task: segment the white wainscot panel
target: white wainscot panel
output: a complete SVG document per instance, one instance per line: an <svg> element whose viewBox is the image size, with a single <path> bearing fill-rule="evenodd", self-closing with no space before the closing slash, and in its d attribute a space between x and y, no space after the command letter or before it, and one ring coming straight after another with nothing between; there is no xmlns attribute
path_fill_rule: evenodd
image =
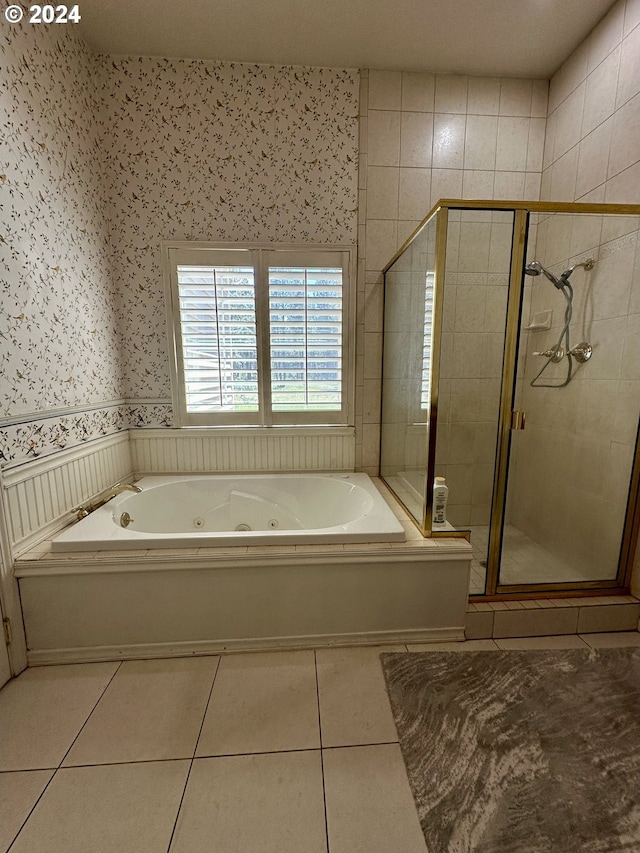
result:
<svg viewBox="0 0 640 853"><path fill-rule="evenodd" d="M303 471L301 470L353 470L355 466L355 430L349 427L341 428L328 427L317 429L284 429L278 428L251 430L147 429L130 430L133 467L137 475L158 473Z"/></svg>
<svg viewBox="0 0 640 853"><path fill-rule="evenodd" d="M62 527L72 509L120 480L131 478L132 467L128 433L120 433L37 460L6 468L1 477L10 538L16 555Z"/></svg>

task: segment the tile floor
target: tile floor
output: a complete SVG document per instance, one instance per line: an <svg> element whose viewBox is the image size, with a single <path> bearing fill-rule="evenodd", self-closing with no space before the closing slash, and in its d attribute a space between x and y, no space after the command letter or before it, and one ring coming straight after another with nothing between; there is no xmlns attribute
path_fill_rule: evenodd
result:
<svg viewBox="0 0 640 853"><path fill-rule="evenodd" d="M327 649L69 665L29 669L0 691L0 853L105 853L119 850L140 853L290 853L425 853L426 849L415 811L386 694L379 658L380 651L405 650L405 646ZM640 635L636 632L408 646L411 651L640 645Z"/></svg>

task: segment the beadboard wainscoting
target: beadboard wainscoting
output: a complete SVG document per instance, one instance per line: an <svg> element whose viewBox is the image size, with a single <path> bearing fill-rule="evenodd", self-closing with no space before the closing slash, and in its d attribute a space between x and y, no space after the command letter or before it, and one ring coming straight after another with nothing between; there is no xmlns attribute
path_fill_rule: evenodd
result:
<svg viewBox="0 0 640 853"><path fill-rule="evenodd" d="M4 468L2 482L9 534L14 554L20 554L36 542L51 535L63 526L69 515L70 510L120 480L129 478L133 475L128 431L98 439L42 459Z"/></svg>
<svg viewBox="0 0 640 853"><path fill-rule="evenodd" d="M160 473L236 472L268 472L318 470L355 470L355 430L350 427L331 427L315 429L291 429L276 427L238 430L228 429L130 429L131 448L133 467L137 475Z"/></svg>

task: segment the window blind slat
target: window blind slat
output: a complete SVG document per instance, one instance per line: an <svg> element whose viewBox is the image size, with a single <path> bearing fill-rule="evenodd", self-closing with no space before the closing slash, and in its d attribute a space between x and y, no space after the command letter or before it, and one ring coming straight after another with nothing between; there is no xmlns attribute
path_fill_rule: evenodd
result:
<svg viewBox="0 0 640 853"><path fill-rule="evenodd" d="M277 411L340 410L342 403L342 270L333 268L301 267L270 267L269 272L269 305L271 356L271 385L272 407Z"/></svg>
<svg viewBox="0 0 640 853"><path fill-rule="evenodd" d="M177 265L178 292L186 404L187 412L221 412L258 411L257 343L255 309L255 278L253 267L203 266Z"/></svg>

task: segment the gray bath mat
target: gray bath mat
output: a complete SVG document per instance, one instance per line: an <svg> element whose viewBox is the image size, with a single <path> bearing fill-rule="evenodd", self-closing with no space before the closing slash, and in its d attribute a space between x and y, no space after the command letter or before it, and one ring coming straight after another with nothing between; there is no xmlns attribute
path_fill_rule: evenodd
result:
<svg viewBox="0 0 640 853"><path fill-rule="evenodd" d="M429 853L611 853L640 851L640 649L586 650L386 653L381 658L402 751Z"/></svg>

